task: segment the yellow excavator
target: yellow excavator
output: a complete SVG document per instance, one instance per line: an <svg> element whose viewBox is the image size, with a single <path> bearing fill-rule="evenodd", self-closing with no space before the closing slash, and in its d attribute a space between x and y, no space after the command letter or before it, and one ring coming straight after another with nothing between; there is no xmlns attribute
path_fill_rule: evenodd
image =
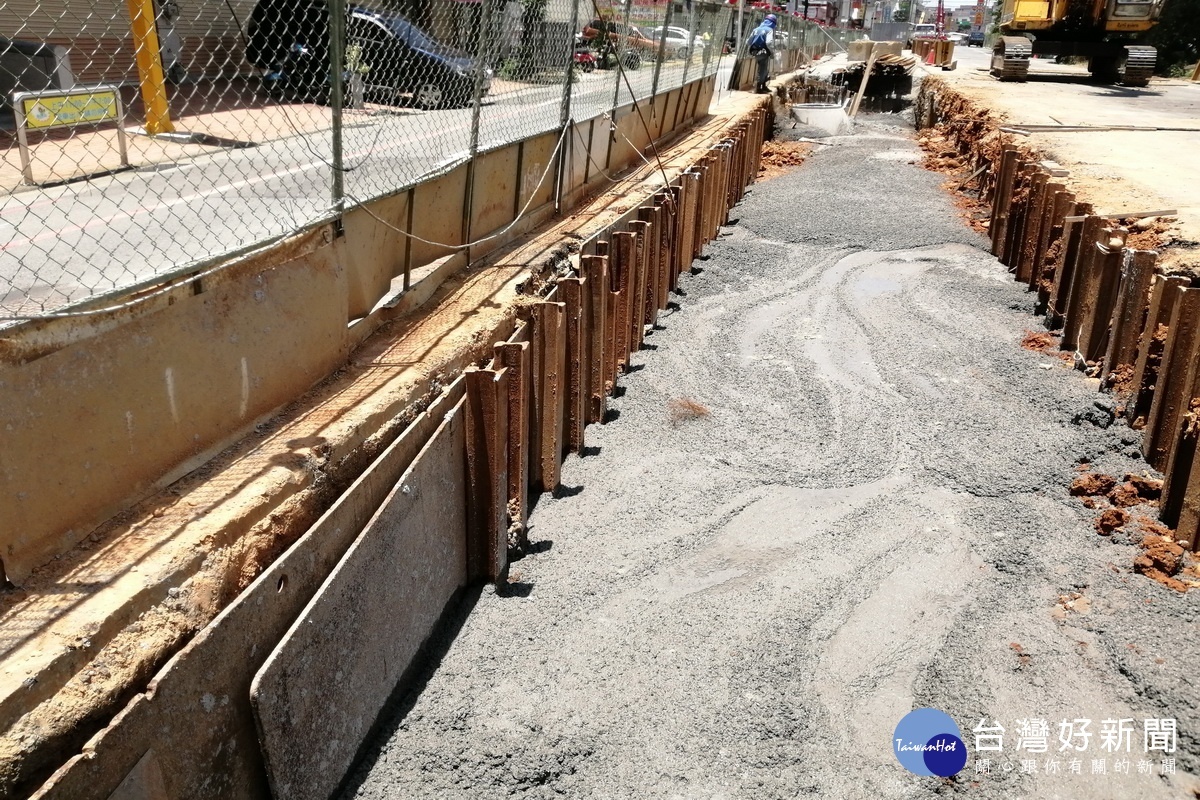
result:
<svg viewBox="0 0 1200 800"><path fill-rule="evenodd" d="M1089 72L1095 79L1107 83L1119 82L1129 86L1146 86L1153 72L1156 59L1156 48L1138 44L1138 37L1157 24L1164 0L1004 0L999 23L1001 37L994 45L991 74L1001 80L1025 81L1032 55L1072 56L1089 58Z"/></svg>

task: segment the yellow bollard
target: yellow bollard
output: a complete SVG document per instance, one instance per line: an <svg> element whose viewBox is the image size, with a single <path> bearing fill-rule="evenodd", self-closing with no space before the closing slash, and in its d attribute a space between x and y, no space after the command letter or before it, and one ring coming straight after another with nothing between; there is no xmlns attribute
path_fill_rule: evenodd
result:
<svg viewBox="0 0 1200 800"><path fill-rule="evenodd" d="M155 22L154 0L127 0L141 91L146 113L145 130L150 135L173 132L165 86L165 82Z"/></svg>

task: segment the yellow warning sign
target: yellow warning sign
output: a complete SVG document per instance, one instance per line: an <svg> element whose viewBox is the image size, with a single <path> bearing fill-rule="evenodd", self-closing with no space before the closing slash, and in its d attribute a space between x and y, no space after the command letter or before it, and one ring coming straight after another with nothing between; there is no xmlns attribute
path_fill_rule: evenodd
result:
<svg viewBox="0 0 1200 800"><path fill-rule="evenodd" d="M118 99L115 90L86 90L74 94L36 97L25 97L21 99L27 128L34 129L113 121L118 119Z"/></svg>

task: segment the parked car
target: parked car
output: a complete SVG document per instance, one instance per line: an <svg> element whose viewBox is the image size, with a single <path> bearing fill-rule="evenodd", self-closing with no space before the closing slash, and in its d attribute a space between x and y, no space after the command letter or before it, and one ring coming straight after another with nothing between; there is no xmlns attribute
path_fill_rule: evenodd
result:
<svg viewBox="0 0 1200 800"><path fill-rule="evenodd" d="M687 58L690 53L703 50L704 44L703 38L698 35L692 36L687 29L674 26L665 27L660 26L647 32L647 37L657 42L665 35L666 41L666 54L670 57Z"/></svg>
<svg viewBox="0 0 1200 800"><path fill-rule="evenodd" d="M971 31L967 37L966 45L969 47L973 46L984 47L985 41L985 35L983 31Z"/></svg>
<svg viewBox="0 0 1200 800"><path fill-rule="evenodd" d="M472 99L480 68L469 55L442 44L400 15L350 6L347 15L347 52L354 54L355 71L362 80L367 100L392 104L408 98L419 107L429 109L466 104ZM276 99L327 103L331 87L328 50L329 31L327 5L319 0L259 0L250 16L247 33L247 59L266 71L263 80L268 92ZM493 71L485 66L482 79L484 93L489 89ZM349 85L351 76L348 72L341 77Z"/></svg>
<svg viewBox="0 0 1200 800"><path fill-rule="evenodd" d="M429 109L470 104L479 75L476 63L471 56L440 43L402 16L355 8L350 13L347 26L347 45L362 47L360 59L368 68L364 78L368 98L384 103L398 100L401 95L410 95L416 106ZM490 88L493 71L485 66L482 84L485 95Z"/></svg>

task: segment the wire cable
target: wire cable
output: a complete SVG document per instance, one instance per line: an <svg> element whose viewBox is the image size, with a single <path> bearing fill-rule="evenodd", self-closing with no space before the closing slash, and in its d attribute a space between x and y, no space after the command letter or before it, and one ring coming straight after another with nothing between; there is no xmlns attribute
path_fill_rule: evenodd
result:
<svg viewBox="0 0 1200 800"><path fill-rule="evenodd" d="M379 223L399 234L422 243L451 250L463 250L505 235L522 219L531 207L556 162L555 159L563 145L567 132L572 126L566 126L563 130L549 158L541 176L525 205L510 224L494 233L467 243L457 245L429 240L398 227L375 213L356 197L347 193L346 198L358 204L359 208Z"/></svg>

